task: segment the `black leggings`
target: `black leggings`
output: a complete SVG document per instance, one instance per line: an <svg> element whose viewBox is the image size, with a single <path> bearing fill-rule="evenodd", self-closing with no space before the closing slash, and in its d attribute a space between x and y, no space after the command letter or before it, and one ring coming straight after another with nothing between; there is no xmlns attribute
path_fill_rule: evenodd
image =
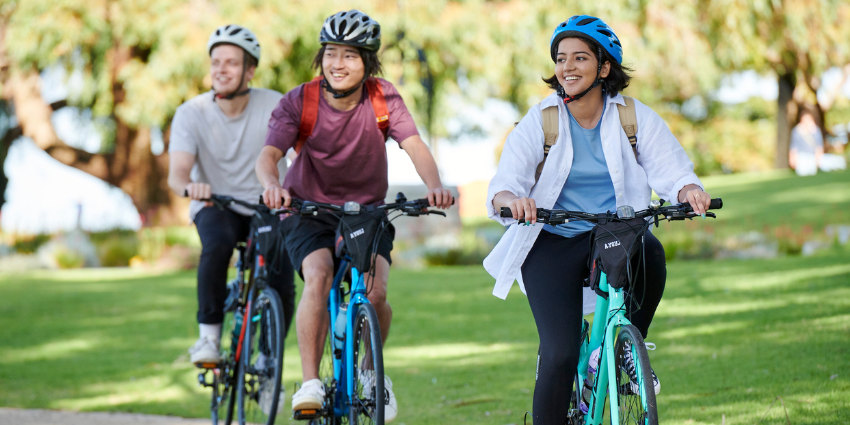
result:
<svg viewBox="0 0 850 425"><path fill-rule="evenodd" d="M223 309L227 294L226 284L227 270L237 242L245 241L250 231L251 217L238 214L228 209L220 210L214 207L206 207L199 211L194 219L202 244L202 251L198 268L198 308L197 318L198 322L204 324L222 323L224 316ZM294 312L295 289L294 284L294 272L286 252L280 252L278 269L281 273L276 274L273 267L269 267L269 286L275 289L280 295L284 310L285 331L288 332Z"/></svg>
<svg viewBox="0 0 850 425"><path fill-rule="evenodd" d="M562 425L567 421L568 403L578 362L582 313L582 292L583 280L589 275L588 262L590 247L590 231L569 239L542 230L522 267L522 276L530 306L536 323L540 341L536 381L533 404L533 417L535 425ZM634 287L635 303L631 298L631 294L627 294L627 316L645 338L651 321L663 293L666 277L666 264L663 248L657 238L648 233L645 240L646 280L649 284L645 286L643 270L637 268L640 263L636 257L632 263L632 270L637 270L637 280ZM635 304L642 302L641 309L634 308Z"/></svg>

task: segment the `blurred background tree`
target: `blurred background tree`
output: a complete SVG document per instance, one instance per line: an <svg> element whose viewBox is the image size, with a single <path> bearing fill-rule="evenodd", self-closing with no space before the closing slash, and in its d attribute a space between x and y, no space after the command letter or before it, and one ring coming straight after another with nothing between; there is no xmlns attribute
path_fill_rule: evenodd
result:
<svg viewBox="0 0 850 425"><path fill-rule="evenodd" d="M850 61L850 26L840 24L850 16L850 5L839 0L753 2L742 0L614 0L602 3L551 0L459 1L368 0L360 2L323 0L276 2L264 0L1 0L0 5L0 79L3 100L0 110L15 116L4 133L1 155L18 135L25 135L56 159L127 191L146 223L173 221L175 196L166 188L168 127L177 105L210 88L206 39L216 26L235 22L253 30L261 41L262 57L253 85L285 92L316 75L310 65L318 47L317 34L325 17L341 9L360 8L382 23L385 76L399 87L434 150L449 134L443 123L465 113L459 95L468 103L493 98L509 101L522 114L550 92L541 79L554 71L548 50L552 28L575 13L601 16L616 29L624 47L624 63L635 70L632 85L625 91L662 114L702 173L750 171L772 166L787 167L788 134L798 104L814 103L826 114L836 98L815 99L822 73L832 67L844 67L846 78ZM733 106L721 105L714 95L724 75L746 69L776 76L780 94L775 106L757 99ZM92 151L71 142L69 135L57 134L51 120L52 111L68 106L90 114L102 137L101 147ZM41 88L46 69L64 69L69 96L52 103L45 102ZM151 145L161 128L162 142L158 148Z"/></svg>

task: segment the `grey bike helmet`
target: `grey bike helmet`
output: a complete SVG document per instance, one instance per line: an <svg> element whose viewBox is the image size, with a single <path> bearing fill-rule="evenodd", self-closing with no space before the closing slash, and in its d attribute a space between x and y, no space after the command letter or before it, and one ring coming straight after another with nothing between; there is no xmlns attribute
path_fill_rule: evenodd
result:
<svg viewBox="0 0 850 425"><path fill-rule="evenodd" d="M242 48L259 62L261 49L257 37L249 30L240 26L231 24L217 28L211 35L208 41L207 48L209 54L211 55L212 49L219 44L232 44Z"/></svg>
<svg viewBox="0 0 850 425"><path fill-rule="evenodd" d="M327 18L324 23L320 33L319 42L323 45L330 43L359 47L369 50L376 51L380 48L381 42L381 35L380 24L361 11L357 10L339 12Z"/></svg>

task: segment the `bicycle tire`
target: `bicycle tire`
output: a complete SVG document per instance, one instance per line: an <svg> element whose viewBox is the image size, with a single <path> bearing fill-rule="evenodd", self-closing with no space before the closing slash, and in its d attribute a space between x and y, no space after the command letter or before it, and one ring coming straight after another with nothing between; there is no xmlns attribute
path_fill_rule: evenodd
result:
<svg viewBox="0 0 850 425"><path fill-rule="evenodd" d="M271 288L265 288L255 299L251 311L251 317L245 317L244 320L249 320L243 343L242 357L238 377L239 425L254 424L273 425L278 412L279 396L282 386L282 371L284 328L282 303L276 291Z"/></svg>
<svg viewBox="0 0 850 425"><path fill-rule="evenodd" d="M354 368L354 385L350 402L349 415L350 425L369 424L383 425L387 394L384 387L384 375L381 332L376 312L372 304L361 304L358 310L353 329L354 355L354 364L349 366ZM361 376L361 367L364 371ZM372 376L370 371L375 372Z"/></svg>
<svg viewBox="0 0 850 425"><path fill-rule="evenodd" d="M658 425L657 405L649 359L643 338L637 328L632 325L626 325L620 329L615 346L615 370L611 373L616 373L617 391L617 398L616 402L619 413L619 424ZM626 359L630 352L637 367L635 371L630 371ZM642 377L637 384L633 383L636 373L641 373ZM609 398L609 408L614 409L614 401ZM636 392L633 387L639 388Z"/></svg>
<svg viewBox="0 0 850 425"><path fill-rule="evenodd" d="M235 360L235 352L233 351L232 336L234 332L240 332L236 329L237 323L234 312L225 312L222 328L226 331L222 334L221 341L222 361L218 368L213 371L213 381L211 411L213 425L228 425L232 423L236 399L236 393L235 389L240 365Z"/></svg>

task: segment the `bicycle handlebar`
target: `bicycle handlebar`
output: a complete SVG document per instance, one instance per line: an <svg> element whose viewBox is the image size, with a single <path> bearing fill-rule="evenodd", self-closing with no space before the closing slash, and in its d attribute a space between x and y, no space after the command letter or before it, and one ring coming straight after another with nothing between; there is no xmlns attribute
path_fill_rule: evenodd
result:
<svg viewBox="0 0 850 425"><path fill-rule="evenodd" d="M236 204L253 210L257 212L266 213L272 212L269 208L262 203L262 197L260 197L260 204L253 204L235 198L231 196L211 194L210 198L198 200L202 202L211 202L216 206L220 208L232 204ZM188 197L188 191L184 191L183 197Z"/></svg>
<svg viewBox="0 0 850 425"><path fill-rule="evenodd" d="M344 205L338 205L304 200L292 198L289 207L282 208L281 211L302 215L313 215L322 210L333 212L342 213L346 215L356 215L365 210L367 206L354 202L348 202ZM375 207L388 211L392 211L396 210L401 211L403 215L414 216L434 214L446 216L445 212L429 209L430 203L428 199L418 199L409 201L404 197L403 193L399 192L396 198L396 202ZM263 200L261 195L260 201L262 204Z"/></svg>
<svg viewBox="0 0 850 425"><path fill-rule="evenodd" d="M559 210L553 209L537 208L537 222L545 224L562 224L573 221L604 222L621 218L615 213L608 212L602 213L593 213ZM634 212L634 218L655 217L657 223L658 216L664 216L668 221L690 219L694 218L693 209L688 202L677 205L661 206L666 202L662 199L656 204L652 204L648 209L640 211ZM709 208L714 210L722 208L723 203L721 198L716 198L711 200ZM500 216L504 218L509 218L514 216L509 207L501 207L500 212ZM706 213L707 217L716 218L715 214L711 213Z"/></svg>

